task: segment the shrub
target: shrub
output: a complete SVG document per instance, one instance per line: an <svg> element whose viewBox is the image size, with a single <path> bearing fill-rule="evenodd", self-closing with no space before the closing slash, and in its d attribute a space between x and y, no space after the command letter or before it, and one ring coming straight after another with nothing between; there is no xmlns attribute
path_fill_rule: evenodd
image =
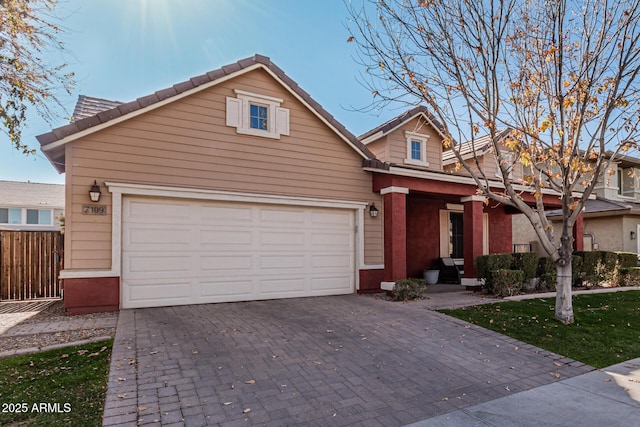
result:
<svg viewBox="0 0 640 427"><path fill-rule="evenodd" d="M392 299L395 301L402 301L413 300L422 298L423 294L426 289L426 282L424 279L420 279L410 278L411 279L399 280L395 282L394 290L392 292Z"/></svg>
<svg viewBox="0 0 640 427"><path fill-rule="evenodd" d="M640 286L640 267L629 267L625 268L619 268L619 275L620 279L619 284L621 286Z"/></svg>
<svg viewBox="0 0 640 427"><path fill-rule="evenodd" d="M476 258L476 269L478 277L478 279L485 279L485 281L488 277L489 272L488 267L488 259L489 255L483 255Z"/></svg>
<svg viewBox="0 0 640 427"><path fill-rule="evenodd" d="M637 254L628 252L617 252L617 256L618 264L619 268L632 268L637 267Z"/></svg>
<svg viewBox="0 0 640 427"><path fill-rule="evenodd" d="M573 255L572 258L572 283L573 285L577 285L581 283L582 279L582 273L581 271L582 267L583 259L581 256L577 255Z"/></svg>
<svg viewBox="0 0 640 427"><path fill-rule="evenodd" d="M511 296L520 292L522 288L522 284L524 280L524 272L521 270L513 270L499 269L491 273L493 285L493 293L499 296Z"/></svg>
<svg viewBox="0 0 640 427"><path fill-rule="evenodd" d="M484 279L484 287L489 293L493 293L493 272L502 269L507 270L511 268L512 258L512 254L492 254L488 255L484 255L476 259L476 263L478 276L479 279Z"/></svg>
<svg viewBox="0 0 640 427"><path fill-rule="evenodd" d="M602 251L593 251L587 252L581 251L579 252L574 252L574 254L582 257L582 263L581 272L584 279L590 281L591 278L596 275L596 270L599 262L601 264L602 256Z"/></svg>
<svg viewBox="0 0 640 427"><path fill-rule="evenodd" d="M540 257L538 264L538 277L540 278L539 285L540 289L555 291L557 283L557 274L556 265L551 258L547 257Z"/></svg>
<svg viewBox="0 0 640 427"><path fill-rule="evenodd" d="M536 277L536 273L538 264L538 257L536 253L532 252L528 252L524 253L513 253L512 256L511 270L519 270L523 271L524 275L523 283Z"/></svg>

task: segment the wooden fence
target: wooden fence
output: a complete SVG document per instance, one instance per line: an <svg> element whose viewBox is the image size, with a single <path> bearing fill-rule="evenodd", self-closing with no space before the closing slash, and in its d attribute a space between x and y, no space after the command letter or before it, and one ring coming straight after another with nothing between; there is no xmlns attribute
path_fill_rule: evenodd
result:
<svg viewBox="0 0 640 427"><path fill-rule="evenodd" d="M63 239L61 233L57 231L4 231L0 232L0 300L25 300L41 298L55 298L60 297L60 283L58 278L62 263L62 249Z"/></svg>

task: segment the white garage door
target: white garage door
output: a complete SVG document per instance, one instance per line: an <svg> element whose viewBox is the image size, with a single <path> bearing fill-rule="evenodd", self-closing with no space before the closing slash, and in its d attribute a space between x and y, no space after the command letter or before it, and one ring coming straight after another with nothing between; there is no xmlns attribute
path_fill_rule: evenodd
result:
<svg viewBox="0 0 640 427"><path fill-rule="evenodd" d="M354 210L226 202L188 201L180 200L124 197L123 202L122 235L122 308L144 307L342 294L353 293L355 286Z"/></svg>

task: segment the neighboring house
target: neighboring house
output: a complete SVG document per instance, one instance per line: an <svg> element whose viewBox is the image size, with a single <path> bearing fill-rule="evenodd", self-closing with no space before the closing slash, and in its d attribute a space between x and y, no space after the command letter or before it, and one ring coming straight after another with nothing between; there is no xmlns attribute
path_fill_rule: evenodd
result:
<svg viewBox="0 0 640 427"><path fill-rule="evenodd" d="M60 229L60 218L63 214L65 205L65 185L26 182L0 181L0 229L9 230L32 231L48 231Z"/></svg>
<svg viewBox="0 0 640 427"><path fill-rule="evenodd" d="M66 173L67 199L64 284L65 305L71 314L126 308L340 294L380 290L387 283L410 276L422 276L422 270L441 257L464 258L466 282L475 283L474 257L485 253L511 250L510 211L477 197L475 184L469 177L444 171L440 128L422 106L412 110L357 138L340 124L267 57L256 55L125 104L83 97L75 111L86 110L82 104L91 104L94 115L74 114L76 121L38 137L42 150L59 172ZM92 203L89 192L101 197Z"/></svg>
<svg viewBox="0 0 640 427"><path fill-rule="evenodd" d="M622 251L640 253L640 246L638 236L640 232L640 159L622 156L612 163L594 190L594 196L586 201L583 213L583 234L584 250ZM533 250L541 255L545 255L529 222L523 215L516 215L513 219L513 235L514 245L530 244ZM557 237L561 232L561 211L550 211L547 216L553 223Z"/></svg>

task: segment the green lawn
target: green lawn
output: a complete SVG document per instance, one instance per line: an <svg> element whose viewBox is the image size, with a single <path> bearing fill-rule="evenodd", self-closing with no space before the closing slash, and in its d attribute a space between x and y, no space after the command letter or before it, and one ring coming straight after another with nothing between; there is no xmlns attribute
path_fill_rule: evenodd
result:
<svg viewBox="0 0 640 427"><path fill-rule="evenodd" d="M57 426L101 426L106 391L110 357L113 340L100 342L0 360L0 425Z"/></svg>
<svg viewBox="0 0 640 427"><path fill-rule="evenodd" d="M539 299L483 305L453 310L441 310L441 312L501 333L525 342L598 368L605 367L635 358L640 357L640 291L621 292L573 296L575 323L571 325L564 325L554 320L555 298Z"/></svg>

